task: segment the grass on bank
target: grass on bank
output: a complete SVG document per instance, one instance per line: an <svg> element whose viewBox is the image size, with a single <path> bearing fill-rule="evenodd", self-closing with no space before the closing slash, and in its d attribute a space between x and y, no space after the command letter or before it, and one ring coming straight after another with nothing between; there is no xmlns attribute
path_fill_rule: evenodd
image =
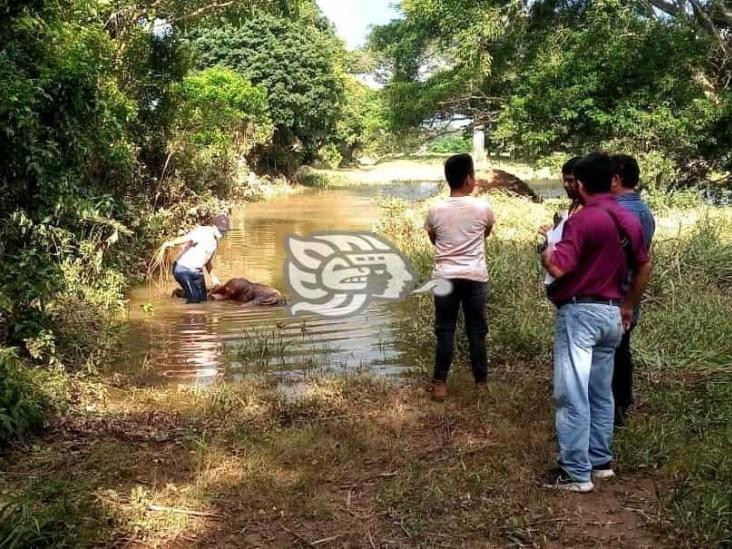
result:
<svg viewBox="0 0 732 549"><path fill-rule="evenodd" d="M306 187L327 188L366 185L382 185L388 182L444 182L444 161L451 155L444 155L405 155L389 158L375 164L350 168L334 169L304 167L300 170L296 178L299 183ZM479 178L481 173L493 169L504 170L525 181L554 179L559 170L543 167L532 167L526 164L499 157L495 157L476 165Z"/></svg>
<svg viewBox="0 0 732 549"><path fill-rule="evenodd" d="M641 323L633 336L636 353L638 401L630 428L620 433L617 443L619 465L624 471L643 472L651 470L669 488L662 498L666 512L683 538L707 546L727 546L732 543L732 332L732 209L699 207L680 209L666 207L657 213L659 229L654 248L654 274L643 308ZM550 364L553 310L542 294L541 271L533 251L536 227L547 220L557 203L535 204L498 195L492 198L499 223L488 247L492 283L490 296L491 350L494 363L509 363L522 360L535 364ZM423 278L427 278L431 261L430 250L420 232L424 211L397 200L385 201L386 215L379 228L412 258ZM415 350L414 362L428 372L432 358L431 338L432 304L424 297L403 325L404 348ZM464 360L468 357L465 340L457 348Z"/></svg>
<svg viewBox="0 0 732 549"><path fill-rule="evenodd" d="M656 255L656 272L635 341L640 356L638 402L631 426L616 440L621 478L584 498L546 494L532 483L553 457L550 362L552 309L543 296L540 270L533 249L536 226L550 218L557 203L538 204L498 195L492 199L500 224L489 244L493 282L490 301L492 378L487 395L473 394L465 367L466 345L461 340L448 403L432 404L419 389L433 358L432 306L428 297L409 301L409 319L399 326L395 344L405 350L405 361L418 372L415 382L400 386L365 376L311 377L296 398L286 398L273 376L251 375L239 382L200 388L188 387L109 389L105 398L90 400L51 428L46 438L10 451L0 462L0 546L166 545L341 546L569 546L729 546L732 534L730 515L732 400L729 395L731 342L728 252L732 243L730 209L662 211ZM432 256L421 229L425 207L387 199L378 229L408 253L423 276L427 275ZM240 357L250 362L279 360L282 354L272 338L249 345Z"/></svg>

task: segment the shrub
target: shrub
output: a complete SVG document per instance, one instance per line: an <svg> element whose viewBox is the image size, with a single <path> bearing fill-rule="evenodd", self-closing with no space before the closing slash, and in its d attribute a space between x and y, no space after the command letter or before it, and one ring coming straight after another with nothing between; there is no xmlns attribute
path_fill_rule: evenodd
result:
<svg viewBox="0 0 732 549"><path fill-rule="evenodd" d="M427 147L428 152L439 154L466 153L472 152L472 143L470 139L460 136L450 136L446 137L440 138L429 143Z"/></svg>
<svg viewBox="0 0 732 549"><path fill-rule="evenodd" d="M58 392L54 394L52 388L56 383L49 372L32 369L18 358L16 351L10 348L0 347L0 448L11 442L24 439L28 436L42 429L49 414L63 404Z"/></svg>

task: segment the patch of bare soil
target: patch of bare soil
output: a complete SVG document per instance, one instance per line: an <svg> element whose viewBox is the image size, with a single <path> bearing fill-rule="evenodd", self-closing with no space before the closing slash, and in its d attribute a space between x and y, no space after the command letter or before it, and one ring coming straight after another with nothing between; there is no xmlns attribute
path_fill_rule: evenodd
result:
<svg viewBox="0 0 732 549"><path fill-rule="evenodd" d="M659 523L657 485L653 479L630 475L603 482L596 482L596 488L592 493L584 495L569 495L561 501L560 508L565 518L561 522L559 540L551 543L547 547L606 547L636 549L661 547L665 544L659 537L654 526Z"/></svg>
<svg viewBox="0 0 732 549"><path fill-rule="evenodd" d="M346 382L316 386L317 397L292 405L270 394L259 399L246 384L229 394L233 406L217 413L209 404L198 409L182 396L164 412L155 400L109 405L104 411L60 422L38 452L18 452L0 459L0 472L7 472L6 488L20 487L29 473L39 480L56 474L88 484L86 498L107 510L96 534L99 546L140 547L328 547L351 548L423 547L664 547L672 544L659 535L658 489L652 478L626 473L616 480L599 483L590 495L546 493L534 482L550 464L553 448L547 373L542 369L513 367L497 374L486 392L478 395L460 375L447 403L432 403L419 386L387 386L382 382Z"/></svg>

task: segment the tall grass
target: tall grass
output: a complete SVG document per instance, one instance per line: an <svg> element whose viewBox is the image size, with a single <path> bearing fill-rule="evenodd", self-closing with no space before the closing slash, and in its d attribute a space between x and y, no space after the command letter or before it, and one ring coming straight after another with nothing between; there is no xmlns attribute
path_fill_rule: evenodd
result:
<svg viewBox="0 0 732 549"><path fill-rule="evenodd" d="M672 495L664 503L679 529L695 542L710 545L732 544L732 364L732 208L706 208L698 205L693 208L663 208L657 220L659 228L653 252L655 268L652 282L643 305L641 322L634 335L634 348L638 366L638 405L631 426L618 437L619 463L630 469L657 469L673 483ZM486 247L491 281L489 302L490 352L493 363L524 361L549 366L552 343L553 308L546 299L541 280L543 275L535 249L537 227L549 221L562 204L558 200L538 205L520 198L497 195L490 197L499 222ZM378 229L410 257L422 280L428 278L432 263L432 250L422 228L428 202L418 207L393 199L382 203L383 213ZM427 373L433 361L433 305L428 297L409 303L412 315L400 325L399 336L414 365ZM459 336L456 363L468 361L465 340Z"/></svg>
<svg viewBox="0 0 732 549"><path fill-rule="evenodd" d="M0 347L0 449L12 442L24 439L42 429L49 415L60 407L66 399L63 388L64 381L56 372L30 368L20 360L13 349Z"/></svg>

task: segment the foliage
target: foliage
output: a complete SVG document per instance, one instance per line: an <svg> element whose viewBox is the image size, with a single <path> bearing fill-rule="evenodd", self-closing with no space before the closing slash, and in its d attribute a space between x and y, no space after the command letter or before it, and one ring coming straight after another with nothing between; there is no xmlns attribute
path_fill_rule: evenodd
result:
<svg viewBox="0 0 732 549"><path fill-rule="evenodd" d="M379 156L392 150L392 136L382 93L378 90L371 89L352 76L348 76L345 81L345 101L342 113L336 124L335 132L330 141L336 146L345 164L351 163L361 156Z"/></svg>
<svg viewBox="0 0 732 549"><path fill-rule="evenodd" d="M272 119L275 126L274 143L277 149L270 157L270 162L282 161L290 165L293 147L302 151L294 157L307 161L312 160L319 149L333 132L342 108L344 93L343 77L339 59L343 57L343 48L330 27L322 21L296 20L285 20L263 13L259 13L238 26L230 25L201 29L191 33L191 39L198 54L198 66L202 68L218 65L233 69L267 90Z"/></svg>
<svg viewBox="0 0 732 549"><path fill-rule="evenodd" d="M466 0L452 0L436 3L429 0L404 0L399 4L404 18L373 30L369 47L381 60L381 69L386 78L385 96L390 104L393 131L416 127L429 134L455 117L466 117L487 125L493 149L532 160L559 151L572 155L598 148L623 151L662 160L668 165L653 173L653 186L670 188L696 183L709 177L711 171L731 169L730 66L727 56L731 18L712 1L682 8L687 2L596 0L588 2L535 2L522 4L500 0L479 3Z"/></svg>
<svg viewBox="0 0 732 549"><path fill-rule="evenodd" d="M0 30L6 50L0 61L0 85L7 91L0 100L0 145L6 156L0 168L0 232L2 238L0 281L4 295L2 304L8 327L7 339L16 344L39 333L51 320L52 297L64 289L63 264L68 259L85 263L85 258L107 248L113 235L125 234L125 226L112 218L123 208L110 194L126 195L127 189L118 182L131 182L134 162L133 147L125 128L127 120L135 114L134 104L122 94L115 80L108 75L112 65L113 44L100 27L63 22L50 8L42 15L27 15L12 20Z"/></svg>
<svg viewBox="0 0 732 549"><path fill-rule="evenodd" d="M21 440L38 431L43 427L48 415L62 403L61 396L53 393L52 388L53 383L48 373L30 369L19 359L15 350L0 346L0 449L14 441Z"/></svg>
<svg viewBox="0 0 732 549"><path fill-rule="evenodd" d="M459 136L451 136L447 137L439 138L429 143L427 147L428 152L432 153L445 154L469 153L472 149L472 143L470 139Z"/></svg>
<svg viewBox="0 0 732 549"><path fill-rule="evenodd" d="M168 144L168 156L171 163L169 170L174 177L184 181L187 187L199 193L210 188L223 195L227 192L227 186L234 183L238 176L239 163L257 146L269 144L273 130L265 89L255 85L231 69L212 68L189 74L175 89L180 105L176 115L172 139Z"/></svg>
<svg viewBox="0 0 732 549"><path fill-rule="evenodd" d="M237 148L246 152L258 144L264 143L270 138L272 130L266 93L262 87L256 86L235 72L227 69L213 68L187 75L179 89L182 99L182 105L177 116L178 132L190 134L190 142L196 146L229 145L236 144Z"/></svg>
<svg viewBox="0 0 732 549"><path fill-rule="evenodd" d="M152 2L90 3L82 0L64 3L42 0L30 3L8 3L0 31L2 50L0 57L0 148L3 152L0 179L0 343L18 347L25 358L37 363L90 367L111 344L109 329L124 308L123 289L143 271L146 251L160 239L197 221L197 207L215 207L239 184L247 187L250 177L245 155L270 141L273 127L265 90L230 70L216 68L192 73L192 50L181 34L215 13L238 21L252 16L252 10L263 6L275 17L300 17L314 28L319 17L314 3L307 0L271 2L250 1L230 10L199 2Z"/></svg>

